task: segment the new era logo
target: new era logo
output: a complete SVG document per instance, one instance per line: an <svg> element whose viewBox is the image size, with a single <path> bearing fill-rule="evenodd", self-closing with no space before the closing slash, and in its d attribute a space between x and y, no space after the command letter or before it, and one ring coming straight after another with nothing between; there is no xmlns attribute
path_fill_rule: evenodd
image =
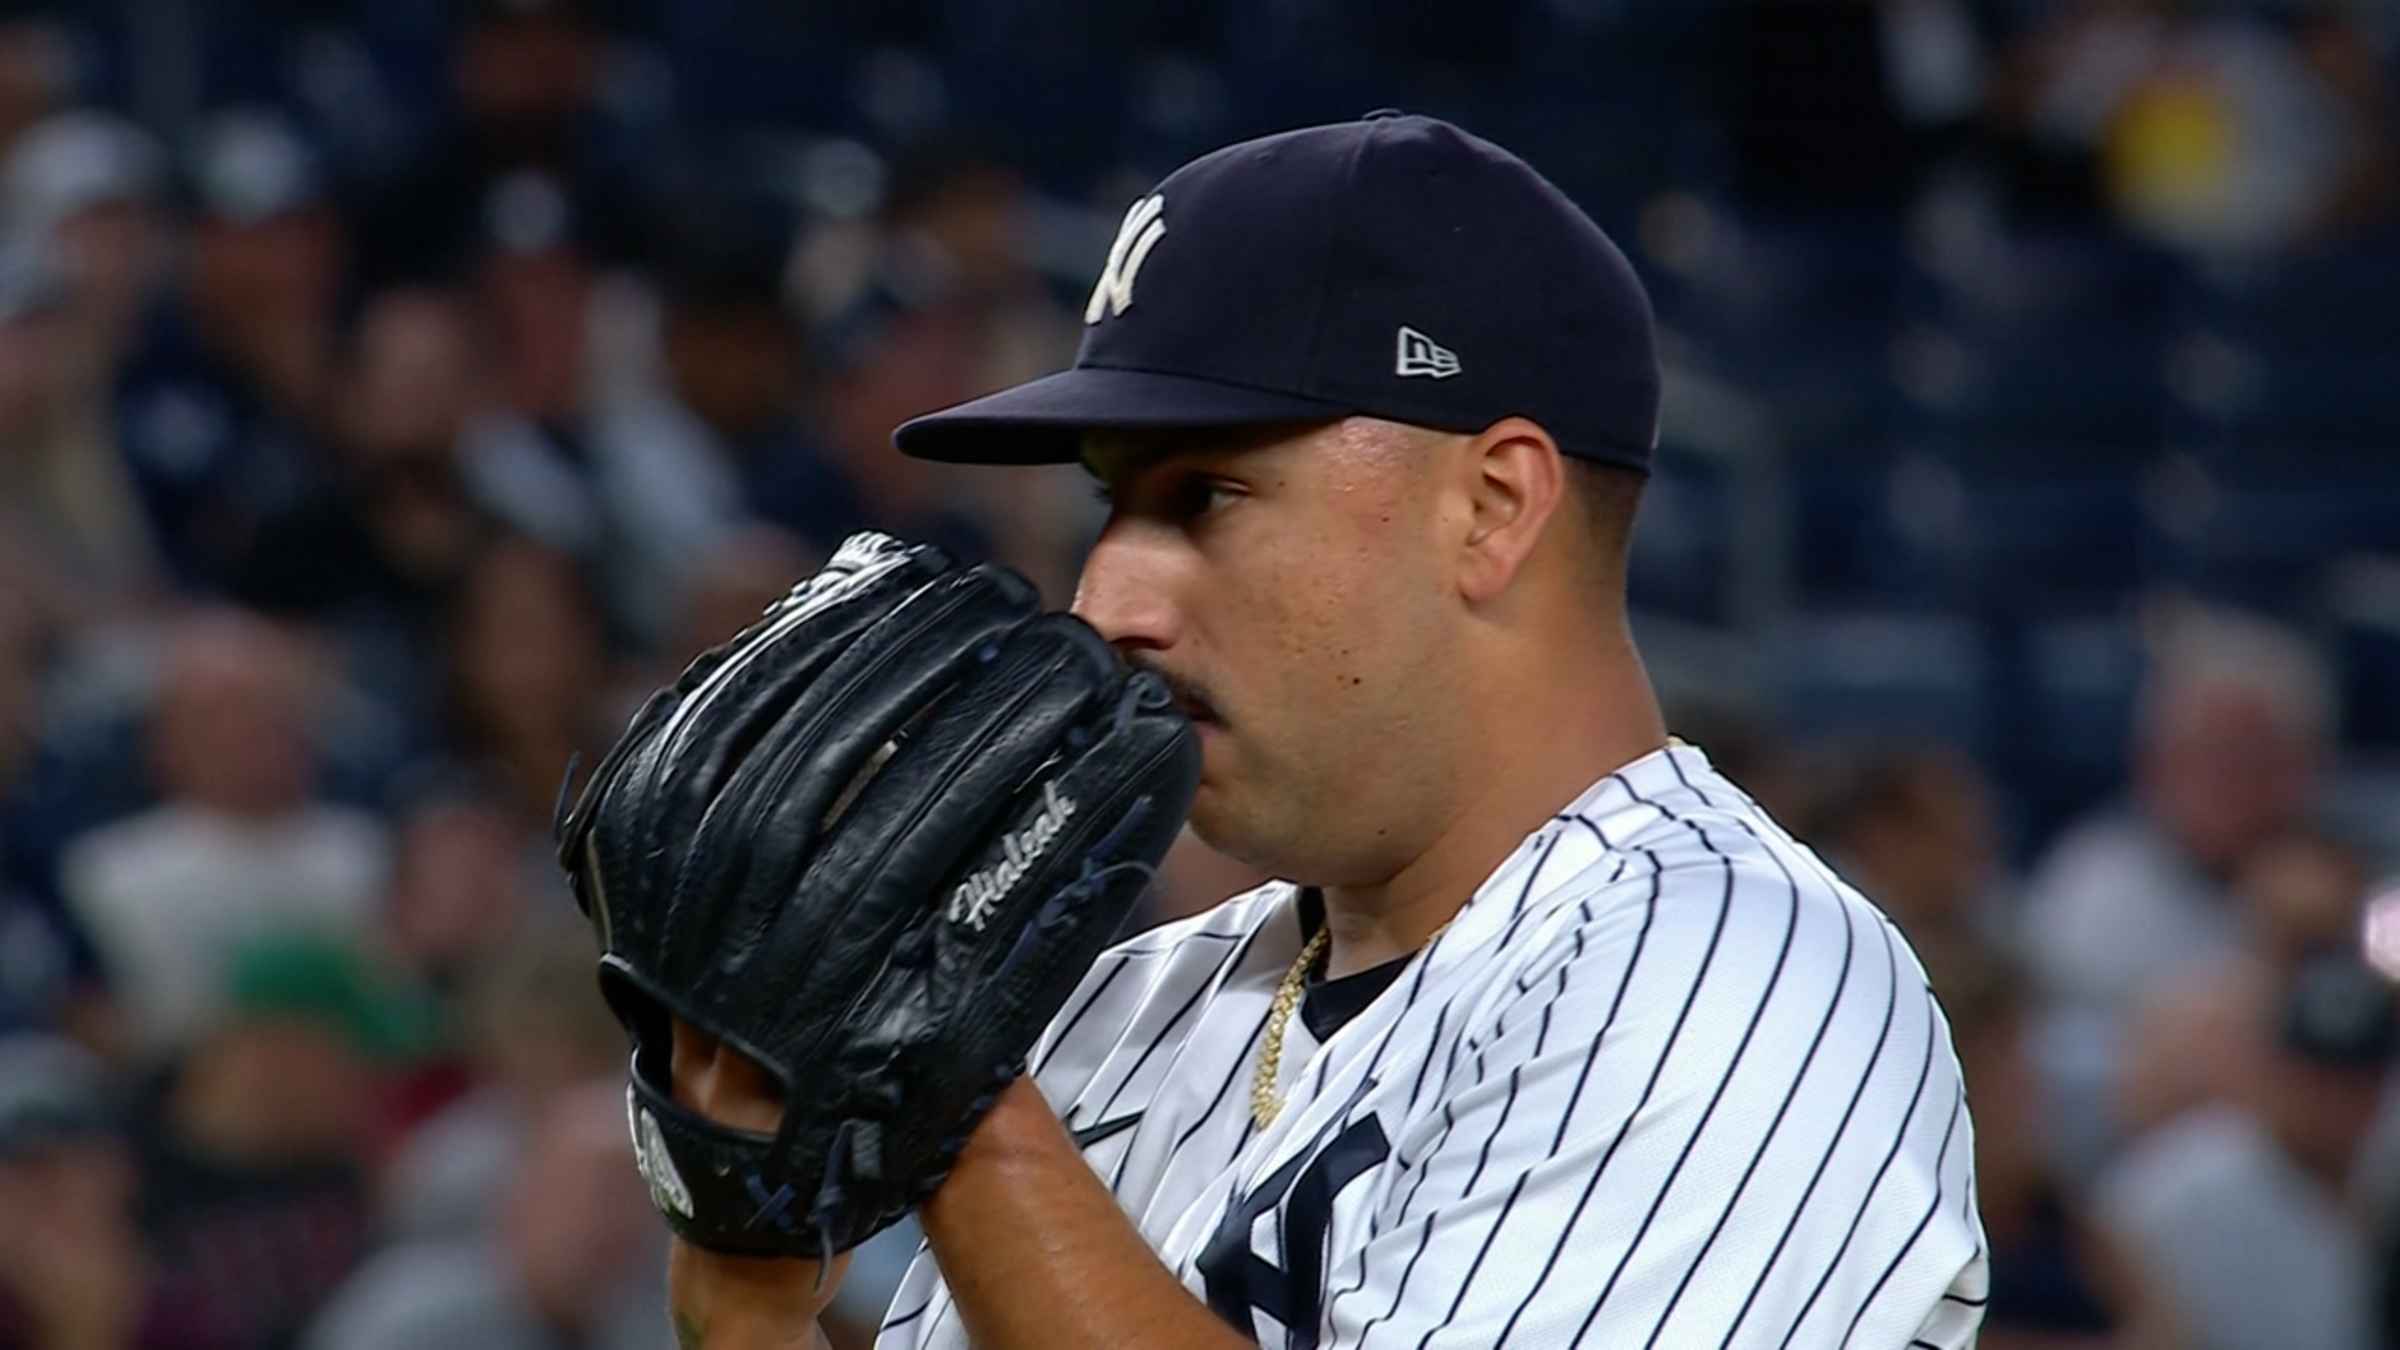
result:
<svg viewBox="0 0 2400 1350"><path fill-rule="evenodd" d="M1403 325L1398 329L1396 374L1401 377L1426 377L1441 379L1460 374L1461 366L1457 355L1411 327Z"/></svg>

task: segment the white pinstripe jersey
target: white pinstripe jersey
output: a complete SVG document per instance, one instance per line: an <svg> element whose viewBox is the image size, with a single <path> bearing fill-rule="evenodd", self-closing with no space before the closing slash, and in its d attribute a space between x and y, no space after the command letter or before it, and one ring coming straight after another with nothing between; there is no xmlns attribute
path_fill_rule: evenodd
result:
<svg viewBox="0 0 2400 1350"><path fill-rule="evenodd" d="M1321 1045L1296 1018L1286 1032L1283 1111L1264 1133L1252 1125L1249 1087L1274 990L1302 943L1294 886L1276 883L1120 945L1100 960L1035 1051L1035 1081L1071 1128L1101 1135L1085 1155L1154 1250L1192 1291L1266 1346L1414 1350L1447 1347L1971 1346L1986 1287L1985 1244L1974 1204L1971 1125L1946 1023L1915 958L1892 925L1687 745L1677 743L1601 780L1515 849L1438 939ZM966 1346L966 1337L931 1256L922 1251L897 1291L878 1350Z"/></svg>

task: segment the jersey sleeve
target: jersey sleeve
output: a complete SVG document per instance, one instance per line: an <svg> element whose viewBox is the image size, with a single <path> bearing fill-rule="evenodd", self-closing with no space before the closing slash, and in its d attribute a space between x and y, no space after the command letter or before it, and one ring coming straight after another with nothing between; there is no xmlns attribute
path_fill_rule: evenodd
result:
<svg viewBox="0 0 2400 1350"><path fill-rule="evenodd" d="M1368 1218L1366 1240L1334 1258L1318 1343L1337 1347L1969 1345L1979 1316L1982 1242L1971 1199L1971 1127L1946 1028L1919 968L1887 921L1792 850L1763 847L1624 879L1575 907L1485 1018L1430 1062L1426 1095L1395 1141L1396 1176Z"/></svg>

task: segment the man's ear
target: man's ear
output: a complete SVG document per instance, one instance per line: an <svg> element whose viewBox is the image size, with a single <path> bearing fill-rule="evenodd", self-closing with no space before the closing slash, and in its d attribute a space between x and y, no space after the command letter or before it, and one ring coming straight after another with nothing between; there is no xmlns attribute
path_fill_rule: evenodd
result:
<svg viewBox="0 0 2400 1350"><path fill-rule="evenodd" d="M1486 601L1502 593L1519 574L1561 504L1568 487L1560 450L1545 429L1526 419L1512 417L1499 421L1474 437L1465 448L1462 469L1469 517L1460 560L1459 581L1463 597L1474 602Z"/></svg>

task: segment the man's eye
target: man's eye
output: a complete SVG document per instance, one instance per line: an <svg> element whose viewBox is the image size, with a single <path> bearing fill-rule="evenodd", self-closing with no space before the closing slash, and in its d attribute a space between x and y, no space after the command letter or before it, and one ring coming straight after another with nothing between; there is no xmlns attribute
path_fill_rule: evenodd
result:
<svg viewBox="0 0 2400 1350"><path fill-rule="evenodd" d="M1121 509L1165 520L1189 521L1208 515L1248 494L1242 486L1230 481L1195 476L1180 479L1120 500L1106 482L1094 482L1091 489L1097 503L1113 512Z"/></svg>
<svg viewBox="0 0 2400 1350"><path fill-rule="evenodd" d="M1210 514L1246 495L1235 485L1221 480L1207 479L1195 479L1187 482L1178 494L1184 515L1194 517Z"/></svg>

